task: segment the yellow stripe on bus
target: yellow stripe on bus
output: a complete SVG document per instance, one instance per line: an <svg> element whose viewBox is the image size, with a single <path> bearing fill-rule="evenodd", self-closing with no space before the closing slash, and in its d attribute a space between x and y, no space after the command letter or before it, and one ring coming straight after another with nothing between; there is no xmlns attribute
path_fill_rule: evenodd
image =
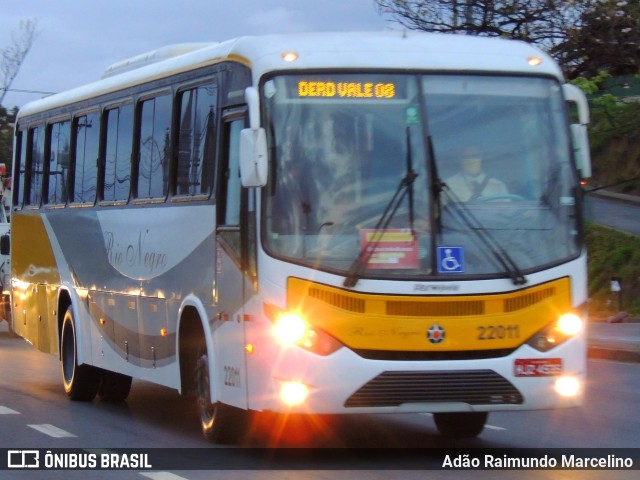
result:
<svg viewBox="0 0 640 480"><path fill-rule="evenodd" d="M13 278L30 284L50 284L57 285L60 281L59 274L52 247L45 227L42 218L38 213L31 215L13 215L11 220L12 224L12 261L11 265Z"/></svg>
<svg viewBox="0 0 640 480"><path fill-rule="evenodd" d="M537 331L571 309L570 292L570 280L566 278L509 293L480 295L430 296L412 296L365 294L319 284L291 277L288 283L288 308L302 314L309 323L322 329L353 349L392 351L451 351L505 349L517 348ZM428 331L434 326L444 338L429 338Z"/></svg>

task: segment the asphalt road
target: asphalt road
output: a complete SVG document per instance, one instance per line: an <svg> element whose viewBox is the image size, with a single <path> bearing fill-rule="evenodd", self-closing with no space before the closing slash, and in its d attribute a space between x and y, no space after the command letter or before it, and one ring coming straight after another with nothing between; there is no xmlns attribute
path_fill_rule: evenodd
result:
<svg viewBox="0 0 640 480"><path fill-rule="evenodd" d="M585 217L589 220L599 224L607 226L623 232L636 235L640 235L640 197L623 196L624 201L619 197L608 196L604 191L599 194L588 194L585 198Z"/></svg>
<svg viewBox="0 0 640 480"><path fill-rule="evenodd" d="M68 448L97 449L102 452L118 448L174 448L207 449L218 464L228 461L247 470L217 470L94 471L0 472L1 479L37 478L56 479L122 479L187 480L244 478L353 479L425 478L425 472L398 469L420 466L427 449L452 448L474 449L531 448L640 448L640 420L637 406L640 402L640 364L598 360L589 361L589 377L584 406L578 409L491 414L486 428L478 438L464 441L448 440L438 435L429 415L367 415L344 418L283 419L261 416L239 447L306 447L310 449L296 462L275 457L265 464L263 457L257 458L254 450L210 445L200 437L194 415L187 402L174 391L145 382L135 381L129 401L119 404L69 402L65 396L60 381L59 364L55 357L39 352L21 339L12 337L0 330L0 449L49 449ZM517 471L518 479L546 479L637 478L637 471L572 471ZM436 471L428 471L429 479L513 478L514 471ZM382 449L348 459L327 457L319 447L357 449ZM390 451L407 452L400 461L378 455Z"/></svg>
<svg viewBox="0 0 640 480"><path fill-rule="evenodd" d="M174 391L145 382L135 381L129 400L121 404L69 402L65 396L60 381L59 365L55 357L39 352L22 340L8 335L4 323L0 326L0 449L97 449L89 451L108 452L118 448L139 449L184 448L186 452L211 452L211 458L223 465L233 463L234 470L169 470L157 469L133 471L0 471L2 480L34 478L75 480L110 479L196 480L207 479L385 479L393 478L474 479L636 479L638 471L573 470L495 471L491 470L433 471L426 472L410 468L423 465L424 453L443 448L458 448L461 452L478 451L499 452L506 448L587 448L640 449L640 364L595 359L590 361L584 406L579 409L491 414L486 428L477 439L456 441L438 436L430 415L328 417L286 419L260 415L238 449L208 444L201 438L192 406ZM631 234L640 234L639 205L588 195L584 209L590 220ZM308 448L300 458L288 456L256 457L256 449L271 448ZM627 348L632 337L608 333L615 325L601 325L609 331L596 333L601 340L610 335L623 342L616 349ZM361 452L363 448L372 453L346 458L326 455L339 448L347 452ZM379 452L407 452L398 459L394 454L389 458Z"/></svg>

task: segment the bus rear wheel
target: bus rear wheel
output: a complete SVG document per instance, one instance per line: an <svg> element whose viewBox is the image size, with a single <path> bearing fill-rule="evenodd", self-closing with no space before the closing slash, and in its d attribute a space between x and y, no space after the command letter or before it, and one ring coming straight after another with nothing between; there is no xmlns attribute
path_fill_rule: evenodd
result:
<svg viewBox="0 0 640 480"><path fill-rule="evenodd" d="M109 402L122 402L127 398L130 392L132 383L132 378L133 377L110 371L104 371L100 383L98 391L98 395L102 401Z"/></svg>
<svg viewBox="0 0 640 480"><path fill-rule="evenodd" d="M195 382L196 398L201 428L203 435L209 442L218 443L235 443L241 438L244 415L242 410L236 408L211 399L210 388L209 361L206 347L203 346L200 350L196 363Z"/></svg>
<svg viewBox="0 0 640 480"><path fill-rule="evenodd" d="M94 399L98 390L100 379L100 374L98 369L89 365L78 365L77 352L77 341L76 328L71 307L69 307L64 315L60 345L61 366L64 388L67 395L71 400L78 401L90 401Z"/></svg>
<svg viewBox="0 0 640 480"><path fill-rule="evenodd" d="M437 428L440 433L445 436L457 438L468 438L475 437L480 434L484 427L488 417L488 412L448 412L446 413L434 413L433 417Z"/></svg>

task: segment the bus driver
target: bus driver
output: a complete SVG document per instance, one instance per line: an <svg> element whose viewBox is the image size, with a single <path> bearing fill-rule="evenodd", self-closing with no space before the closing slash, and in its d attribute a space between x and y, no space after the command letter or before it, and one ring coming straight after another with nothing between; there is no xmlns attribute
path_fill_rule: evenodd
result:
<svg viewBox="0 0 640 480"><path fill-rule="evenodd" d="M461 171L447 179L445 183L458 199L463 202L469 202L480 198L498 195L507 194L508 190L503 182L497 179L490 177L483 171L482 164L482 158L477 148L468 148L463 151L461 162Z"/></svg>

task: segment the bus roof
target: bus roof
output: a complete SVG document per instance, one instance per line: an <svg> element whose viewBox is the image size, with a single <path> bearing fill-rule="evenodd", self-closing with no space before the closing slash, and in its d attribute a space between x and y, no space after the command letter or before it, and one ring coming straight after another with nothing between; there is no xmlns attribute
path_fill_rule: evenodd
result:
<svg viewBox="0 0 640 480"><path fill-rule="evenodd" d="M280 70L373 69L467 72L495 72L551 75L563 82L562 72L550 57L525 42L484 37L418 32L380 31L374 32L312 33L257 36L247 36L192 49L186 49L186 53L173 56L136 68L106 77L98 81L26 104L20 111L20 117L67 105L149 81L227 60L239 62L251 67L255 85L264 74ZM282 55L287 52L296 52L296 61L286 61ZM535 56L542 61L534 66L529 60ZM151 52L133 58L154 58ZM126 59L119 64L128 64Z"/></svg>

